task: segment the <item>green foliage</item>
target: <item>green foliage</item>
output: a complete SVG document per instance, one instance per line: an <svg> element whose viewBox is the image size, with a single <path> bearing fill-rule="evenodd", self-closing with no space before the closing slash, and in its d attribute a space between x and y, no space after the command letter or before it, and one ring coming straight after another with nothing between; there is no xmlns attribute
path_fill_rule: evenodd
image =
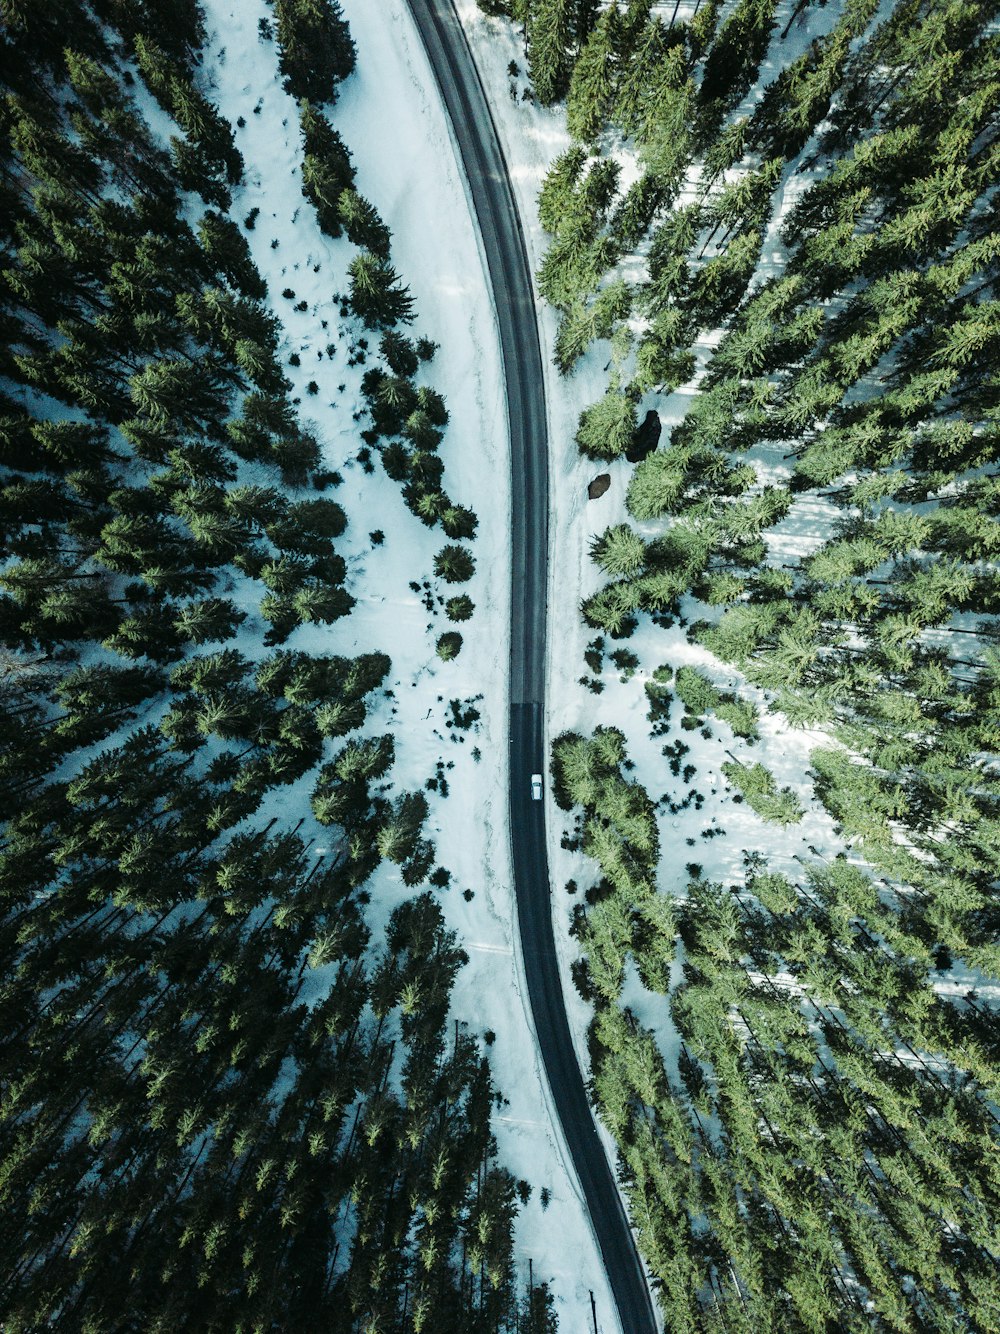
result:
<svg viewBox="0 0 1000 1334"><path fill-rule="evenodd" d="M437 655L444 662L450 661L457 657L462 648L463 640L462 635L455 631L446 631L438 638L436 646Z"/></svg>
<svg viewBox="0 0 1000 1334"><path fill-rule="evenodd" d="M614 522L591 545L606 582L580 608L586 623L613 637L632 633L638 614L694 616L691 638L740 670L789 725L824 729L830 740L812 753L812 786L852 855L779 873L750 851L742 884L676 884L662 922L644 922L653 905L598 811L603 771L584 737L559 737L553 761L557 796L584 804L583 824L565 840L599 859L602 877L573 918L583 957L573 975L596 1014L589 1039L594 1095L618 1146L631 1215L670 1330L993 1326L994 1240L980 1222L990 1211L994 1143L995 1012L984 996L939 985L955 963L995 979L1000 966L990 906L1000 845L997 818L997 469L996 390L998 248L991 204L998 174L992 143L996 46L989 11L977 3L942 9L847 0L832 13L797 3L777 24L772 0L747 0L668 19L643 3L605 6L571 56L566 119L578 141L551 168L538 203L551 243L539 269L539 291L559 312L555 364L568 374L597 339L612 337L611 388L581 419L581 445L592 458L616 458L614 409L627 397L685 389L682 418L632 475L627 505L642 534ZM654 734L664 732L674 692L693 731L715 714L752 742L758 715L745 690L721 691L700 671L660 669L645 685ZM638 941L678 929L685 953L640 947L637 964L646 987L667 994L681 1049L661 1048L620 1001L626 964ZM757 763L722 766L737 795L766 819L792 825L803 817L798 796ZM632 140L644 174L616 200L620 134ZM807 180L781 226L784 253L765 241L788 179ZM817 542L798 547L801 523L839 511ZM628 307L599 308L628 272ZM668 848L658 873L669 882L678 860ZM603 647L587 651L590 672L603 671Z"/></svg>
<svg viewBox="0 0 1000 1334"><path fill-rule="evenodd" d="M714 687L706 676L696 668L681 667L677 673L674 689L684 706L692 727L701 727L705 713L711 712L730 725L735 735L752 742L758 739L758 711L752 702L740 699L730 692L723 692Z"/></svg>
<svg viewBox="0 0 1000 1334"><path fill-rule="evenodd" d="M184 140L172 139L171 148L183 187L196 189L208 200L229 201L225 186L235 186L242 178L242 159L235 145L232 129L215 108L195 87L183 66L173 59L148 36L137 34L134 41L136 61L150 91L177 123L186 136Z"/></svg>
<svg viewBox="0 0 1000 1334"><path fill-rule="evenodd" d="M349 240L354 244L384 260L389 260L391 240L391 233L373 205L349 185L341 191L337 203L337 214Z"/></svg>
<svg viewBox="0 0 1000 1334"><path fill-rule="evenodd" d="M671 687L674 670L667 665L661 665L654 670L652 677L643 684L648 703L647 717L657 731L665 728L670 712L670 707L673 694Z"/></svg>
<svg viewBox="0 0 1000 1334"><path fill-rule="evenodd" d="M600 291L594 300L589 303L576 299L562 315L555 345L555 361L562 375L569 373L577 359L583 355L592 341L599 337L611 338L617 322L627 317L631 304L630 296L626 283L620 282Z"/></svg>
<svg viewBox="0 0 1000 1334"><path fill-rule="evenodd" d="M321 230L332 236L339 236L345 223L342 206L345 193L352 195L355 174L350 154L339 135L324 115L306 100L300 105L300 121L304 150L302 173L302 192L315 209ZM353 216L350 203L347 216Z"/></svg>
<svg viewBox="0 0 1000 1334"><path fill-rule="evenodd" d="M253 263L248 244L239 228L232 220L212 211L208 211L203 214L198 226L199 241L209 261L245 296L253 300L265 300L268 288Z"/></svg>
<svg viewBox="0 0 1000 1334"><path fill-rule="evenodd" d="M612 459L621 456L631 443L637 426L637 421L634 397L613 383L599 402L584 410L581 414L575 441L583 454L592 459Z"/></svg>
<svg viewBox="0 0 1000 1334"><path fill-rule="evenodd" d="M410 323L414 320L413 298L389 262L373 252L364 250L349 265L351 308L369 329L381 329L401 323Z"/></svg>
<svg viewBox="0 0 1000 1334"><path fill-rule="evenodd" d="M475 561L467 549L456 544L448 544L441 549L434 558L434 573L449 583L465 582L471 578L475 569Z"/></svg>
<svg viewBox="0 0 1000 1334"><path fill-rule="evenodd" d="M538 199L539 220L547 232L554 234L558 232L566 211L572 202L587 161L587 151L578 145L573 145L556 159L544 178Z"/></svg>
<svg viewBox="0 0 1000 1334"><path fill-rule="evenodd" d="M605 573L615 577L632 575L642 569L646 562L646 547L641 537L628 524L621 524L606 529L603 534L592 539L590 549L591 557Z"/></svg>
<svg viewBox="0 0 1000 1334"><path fill-rule="evenodd" d="M457 622L463 622L470 619L474 611L474 604L468 594L462 594L446 599L445 610L448 619Z"/></svg>
<svg viewBox="0 0 1000 1334"><path fill-rule="evenodd" d="M673 954L672 916L668 905L655 894L655 870L659 854L659 840L652 803L642 786L626 780L621 770L627 759L624 736L618 730L599 727L589 739L565 732L553 744L551 768L555 801L564 810L580 804L584 810L582 837L583 850L597 861L611 892L600 900L577 933L587 957L588 985L606 1001L613 1001L620 990L627 955L633 954L643 977L659 978Z"/></svg>
<svg viewBox="0 0 1000 1334"><path fill-rule="evenodd" d="M726 106L736 106L753 85L761 61L767 51L773 26L775 7L774 0L742 0L722 25L706 58L699 95L704 103L720 102Z"/></svg>
<svg viewBox="0 0 1000 1334"><path fill-rule="evenodd" d="M356 49L338 0L275 0L274 9L280 56L279 61L286 88L295 98L320 103L334 102L337 96L337 84L349 76L355 68Z"/></svg>
<svg viewBox="0 0 1000 1334"><path fill-rule="evenodd" d="M617 6L613 5L601 14L574 64L567 99L567 125L571 135L576 139L590 141L596 138L611 109L614 85L613 66L617 32L621 21Z"/></svg>
<svg viewBox="0 0 1000 1334"><path fill-rule="evenodd" d="M571 18L572 0L542 0L539 4L531 0L528 7L526 33L530 75L537 97L545 106L562 97L567 90L571 68L570 45L572 34Z"/></svg>
<svg viewBox="0 0 1000 1334"><path fill-rule="evenodd" d="M736 761L727 761L722 766L722 771L751 807L767 821L784 825L798 822L802 819L803 811L793 790L788 787L778 789L772 774L762 765L758 763L748 766Z"/></svg>

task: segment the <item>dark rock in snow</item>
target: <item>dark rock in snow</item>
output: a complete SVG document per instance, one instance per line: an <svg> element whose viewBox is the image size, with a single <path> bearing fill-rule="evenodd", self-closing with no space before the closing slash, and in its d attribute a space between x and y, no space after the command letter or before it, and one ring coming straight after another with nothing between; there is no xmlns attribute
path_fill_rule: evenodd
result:
<svg viewBox="0 0 1000 1334"><path fill-rule="evenodd" d="M597 499L604 495L610 487L611 483L611 477L610 473L604 473L599 475L589 484L588 491L588 497L592 500Z"/></svg>
<svg viewBox="0 0 1000 1334"><path fill-rule="evenodd" d="M659 416L655 409L650 409L641 424L634 433L632 441L626 451L626 459L632 463L639 463L655 450L658 444L662 428Z"/></svg>

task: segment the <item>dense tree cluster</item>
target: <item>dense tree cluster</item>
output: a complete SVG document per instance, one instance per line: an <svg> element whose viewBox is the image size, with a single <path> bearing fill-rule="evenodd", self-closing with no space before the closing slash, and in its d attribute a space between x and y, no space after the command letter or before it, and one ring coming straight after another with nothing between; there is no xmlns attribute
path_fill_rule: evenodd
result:
<svg viewBox="0 0 1000 1334"><path fill-rule="evenodd" d="M584 852L598 862L604 879L588 897L590 910L579 908L573 930L587 956L585 993L613 1003L621 990L626 960L632 954L652 989L662 990L660 970L671 960L674 922L670 900L657 893L655 879L659 853L659 839L653 807L642 785L628 780L623 771L627 760L624 735L615 728L600 727L589 739L574 733L563 733L553 743L552 770L555 800L564 811L579 805L585 811L578 841Z"/></svg>
<svg viewBox="0 0 1000 1334"><path fill-rule="evenodd" d="M0 0L0 320L0 531L0 773L0 951L3 957L0 1100L0 1319L5 1329L299 1329L422 1331L434 1320L455 1331L552 1333L555 1321L545 1286L518 1287L512 1255L517 1184L497 1160L489 1123L496 1094L476 1041L447 1022L452 984L465 956L428 892L401 903L381 939L365 924L366 883L382 860L417 888L435 864L422 792L389 795L394 738L366 729L369 703L391 667L384 654L321 655L284 645L298 625L335 622L352 609L338 546L346 515L323 491L318 444L300 425L277 359L278 327L243 235L226 213L243 167L228 124L196 85L202 19L196 3L117 0L35 6ZM293 83L322 21L341 55L350 45L335 4L277 4L283 63ZM171 119L164 144L132 93L139 80ZM356 197L345 207L345 230L365 214Z"/></svg>
<svg viewBox="0 0 1000 1334"><path fill-rule="evenodd" d="M605 877L580 935L598 1009L594 1033L595 1089L619 1145L647 1258L660 1278L667 1323L672 1328L996 1328L996 1213L996 1007L949 975L1000 977L995 875L1000 856L997 461L997 43L991 6L849 0L821 15L798 3L781 32L769 0L699 6L687 20L638 0L604 7L581 46L560 29L570 149L554 163L539 196L540 221L553 237L538 276L542 292L562 313L555 360L567 374L595 338L611 339L611 381L604 398L583 413L576 441L590 458L620 458L632 442L624 407L698 377L684 417L634 470L627 494L632 523L612 523L591 547L606 582L581 608L594 630L628 636L643 613L666 624L683 611L695 640L739 671L790 724L824 728L831 740L811 755L811 787L866 870L844 860L804 867L795 884L751 858L744 884L724 889L695 880L676 906L682 979L663 987L684 1043L672 1066L609 992L628 958L632 905L646 903L653 864L606 909L603 896L624 853L584 833ZM712 712L752 742L758 716L749 701L684 668L650 681L652 709L662 721L673 690L692 729ZM737 794L767 821L799 820L801 799L760 764L733 758L722 769ZM797 509L834 516L808 555L788 557L772 530ZM577 777L564 790L586 809L585 832L618 820L620 775L598 790ZM645 174L621 197L618 165L606 148L628 138ZM555 765L607 745L596 739L556 744ZM641 281L624 284L618 261L638 249L646 264ZM789 55L788 32L811 21L816 35ZM530 10L566 17L568 6L540 0Z"/></svg>
<svg viewBox="0 0 1000 1334"><path fill-rule="evenodd" d="M727 888L695 878L680 899L655 892L658 849L655 817L644 790L625 776L628 761L621 733L600 727L589 739L567 733L554 742L553 775L559 804L583 806L582 847L598 864L602 877L576 913L575 933L585 956L575 970L578 987L596 1005L590 1038L594 1097L618 1144L621 1177L669 1329L926 1329L961 1323L992 1330L997 1266L994 1224L998 1195L996 1098L1000 1090L1000 1033L994 1011L971 994L959 1005L934 990L933 973L944 961L908 933L872 878L844 858L803 866L798 883L768 870L764 856L747 854L743 884ZM647 989L664 994L681 1041L669 1058L619 998L630 959Z"/></svg>

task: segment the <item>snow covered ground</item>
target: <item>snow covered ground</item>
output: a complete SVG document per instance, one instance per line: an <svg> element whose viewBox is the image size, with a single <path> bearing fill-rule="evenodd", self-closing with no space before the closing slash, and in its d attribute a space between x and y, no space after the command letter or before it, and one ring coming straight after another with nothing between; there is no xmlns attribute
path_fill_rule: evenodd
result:
<svg viewBox="0 0 1000 1334"><path fill-rule="evenodd" d="M298 353L301 365L285 367L323 449L325 463L345 480L332 494L348 513L349 529L341 543L358 606L345 621L295 631L289 646L336 653L382 650L392 658L388 697L371 712L370 730L391 726L398 747L393 779L399 790L421 787L443 762L449 796L432 793L428 830L454 879L440 897L450 925L457 930L471 961L456 984L452 1012L474 1032L496 1034L489 1055L497 1084L507 1100L495 1119L500 1161L536 1188L517 1228L520 1271L551 1280L562 1330L591 1329L590 1289L595 1293L600 1334L619 1328L596 1246L548 1101L519 973L507 823L507 675L509 620L509 459L499 347L481 253L442 105L405 0L342 0L358 49L358 69L342 87L330 118L354 154L358 189L374 202L393 232L393 260L417 300L416 332L442 345L425 378L445 395L451 418L443 449L448 494L476 510L481 524L473 547L478 569L468 589L478 608L473 620L459 627L465 642L458 659L444 664L435 656L435 638L450 626L437 604L431 612L409 584L430 579L433 555L447 539L417 521L379 465L368 475L359 461L362 366L348 366L351 339L340 334L339 301L354 247L322 235L300 190L301 157L295 103L280 87L274 44L258 37L258 20L270 14L263 0L205 0L210 33L205 68L222 111L233 124L246 162L246 186L236 193L233 217L261 210L247 238L285 332L285 358ZM409 893L393 867L383 867L373 882L369 920L376 926ZM473 701L481 716L468 733L447 726L450 700ZM286 809L307 810L307 787L283 792ZM546 1210L539 1201L542 1187L552 1194ZM380 546L368 538L377 529L386 535Z"/></svg>

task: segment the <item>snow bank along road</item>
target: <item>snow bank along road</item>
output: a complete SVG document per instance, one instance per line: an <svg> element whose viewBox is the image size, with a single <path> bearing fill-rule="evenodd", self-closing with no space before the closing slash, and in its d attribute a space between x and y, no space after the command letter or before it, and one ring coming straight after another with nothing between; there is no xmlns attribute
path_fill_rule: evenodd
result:
<svg viewBox="0 0 1000 1334"><path fill-rule="evenodd" d="M510 815L515 885L524 968L534 1023L556 1108L584 1193L625 1334L655 1334L656 1325L648 1288L614 1176L596 1130L569 1031L554 944L545 838L544 803L530 800L530 774L544 770L543 704L545 679L548 503L546 423L543 370L529 266L506 166L477 71L451 0L408 0L447 107L464 165L483 240L498 317L506 384L511 446L512 494L512 613L510 679Z"/></svg>

